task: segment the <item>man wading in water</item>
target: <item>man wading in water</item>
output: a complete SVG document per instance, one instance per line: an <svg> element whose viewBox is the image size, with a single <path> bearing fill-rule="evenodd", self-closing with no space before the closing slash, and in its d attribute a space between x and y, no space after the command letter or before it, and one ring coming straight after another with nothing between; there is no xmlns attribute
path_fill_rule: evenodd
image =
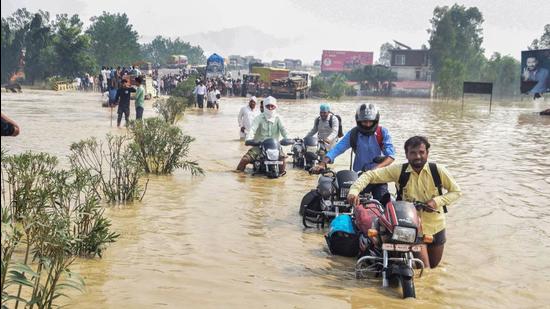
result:
<svg viewBox="0 0 550 309"><path fill-rule="evenodd" d="M433 242L422 246L422 250L419 254L419 258L423 261L426 267L435 268L441 260L446 240L446 222L445 217L446 207L459 198L461 194L460 188L445 167L427 162L430 145L427 139L421 136L415 136L408 139L405 144L405 152L408 163L402 164L396 164L381 168L367 171L351 186L347 199L350 204L355 206L359 204L359 193L371 183L380 183L395 182L397 186L397 200L405 200L410 202L417 201L423 202L431 208L418 212L421 219L423 233L427 235L433 235ZM443 195L442 188L448 191Z"/></svg>
<svg viewBox="0 0 550 309"><path fill-rule="evenodd" d="M121 83L122 86L118 90L116 95L115 102L118 102L118 106L117 127L120 128L122 118L123 113L125 117L125 125L127 126L129 121L130 109L130 97L132 92L136 92L136 90L128 85L128 80L123 79Z"/></svg>

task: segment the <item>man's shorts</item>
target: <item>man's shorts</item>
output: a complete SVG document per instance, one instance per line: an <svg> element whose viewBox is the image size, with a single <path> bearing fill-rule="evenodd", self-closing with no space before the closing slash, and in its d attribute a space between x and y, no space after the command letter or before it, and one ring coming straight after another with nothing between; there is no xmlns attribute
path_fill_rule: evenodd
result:
<svg viewBox="0 0 550 309"><path fill-rule="evenodd" d="M252 161L256 161L260 158L261 154L261 151L259 147L255 146L249 149L245 155L246 156L248 156L251 160Z"/></svg>

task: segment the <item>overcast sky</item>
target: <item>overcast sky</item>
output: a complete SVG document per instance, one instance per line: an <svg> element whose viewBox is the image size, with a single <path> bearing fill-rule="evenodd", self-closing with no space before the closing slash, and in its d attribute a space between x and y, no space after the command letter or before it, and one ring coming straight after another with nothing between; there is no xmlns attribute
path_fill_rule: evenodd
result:
<svg viewBox="0 0 550 309"><path fill-rule="evenodd" d="M395 39L417 49L428 41L429 20L436 5L452 5L455 1L407 0L351 0L347 1L325 0L246 0L156 1L96 0L92 1L76 0L1 0L2 17L10 15L18 8L24 7L33 12L39 9L48 11L53 15L60 13L78 14L89 25L89 18L105 12L125 12L140 35L142 42L151 40L156 35L175 37L193 38L192 44L204 45L206 52L231 53L242 53L255 52L265 60L289 58L300 58L308 62L319 59L323 49L373 51L377 60L380 44ZM550 22L550 0L531 0L527 1L513 0L493 0L489 1L461 1L457 3L467 6L477 6L484 15L484 46L487 57L496 51L519 58L520 54L533 39L541 36L545 24ZM249 29L254 28L266 34L265 40L255 39L251 42L238 41L240 46L224 47L213 47L207 41L211 33L238 27L241 36ZM216 48L226 50L208 50Z"/></svg>

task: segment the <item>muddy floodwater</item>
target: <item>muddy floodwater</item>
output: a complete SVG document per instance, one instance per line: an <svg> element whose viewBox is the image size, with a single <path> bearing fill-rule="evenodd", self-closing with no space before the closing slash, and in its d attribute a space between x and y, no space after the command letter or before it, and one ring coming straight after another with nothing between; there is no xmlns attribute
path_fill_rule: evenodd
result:
<svg viewBox="0 0 550 309"><path fill-rule="evenodd" d="M72 269L82 275L86 282L86 293L73 295L69 308L445 308L537 308L550 304L550 117L537 116L536 112L548 107L548 103L538 105L530 101L494 102L490 114L487 100L467 101L463 111L459 102L438 102L422 99L368 99L381 109L381 124L390 130L397 153L397 163L404 160L403 144L408 137L419 134L427 136L432 144L430 160L447 166L461 187L464 196L449 208L446 247L441 267L427 271L423 277L415 280L417 299L402 300L398 289L382 289L379 281L357 281L354 274L354 259L330 256L321 229L304 230L297 212L302 196L316 185L316 177L290 167L287 176L274 180L231 172L247 148L238 141L237 113L246 100L239 98L223 98L220 111L189 110L178 125L197 140L192 145L191 158L196 159L206 172L206 176L194 177L180 170L171 176L151 176L145 198L135 204L108 208L107 214L120 238L106 250L103 258L77 260ZM22 132L18 138L2 138L2 146L13 153L29 150L49 152L60 157L65 165L70 143L87 137L124 132L110 126L110 110L101 107L100 95L93 93L34 91L25 89L23 94L2 93L2 110L20 124ZM320 100L281 101L279 111L292 137L304 136L312 126ZM354 111L359 101L352 99L331 103L333 111L342 116L345 130L352 128ZM337 159L336 169L345 169L350 161L348 152ZM146 101L145 117L154 116L150 101Z"/></svg>

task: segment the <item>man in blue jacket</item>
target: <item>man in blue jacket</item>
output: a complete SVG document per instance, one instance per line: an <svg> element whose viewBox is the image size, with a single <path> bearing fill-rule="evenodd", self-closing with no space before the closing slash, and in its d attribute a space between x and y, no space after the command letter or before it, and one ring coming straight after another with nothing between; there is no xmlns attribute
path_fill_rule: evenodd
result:
<svg viewBox="0 0 550 309"><path fill-rule="evenodd" d="M311 169L312 173L317 173L326 168L328 163L333 163L336 157L343 153L350 147L355 154L355 159L353 163L353 170L357 172L370 170L390 165L395 160L395 152L391 137L387 129L383 127L379 126L380 115L378 109L372 104L362 104L357 108L355 117L357 126L351 130L330 150L322 161L316 166ZM362 192L371 192L376 200L380 200L384 194L388 193L387 184L371 184Z"/></svg>

